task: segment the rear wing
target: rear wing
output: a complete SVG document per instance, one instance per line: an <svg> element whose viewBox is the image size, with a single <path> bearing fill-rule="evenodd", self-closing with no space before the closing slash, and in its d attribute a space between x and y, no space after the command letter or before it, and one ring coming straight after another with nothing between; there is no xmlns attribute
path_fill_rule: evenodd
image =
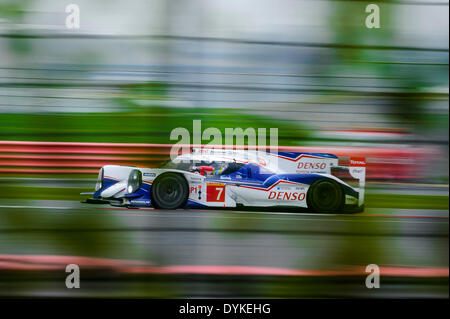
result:
<svg viewBox="0 0 450 319"><path fill-rule="evenodd" d="M331 174L337 177L351 186L357 190L359 194L359 206L361 206L364 202L365 176L366 178L366 162L365 158L357 157L349 157L351 158L340 157L338 166L331 168Z"/></svg>

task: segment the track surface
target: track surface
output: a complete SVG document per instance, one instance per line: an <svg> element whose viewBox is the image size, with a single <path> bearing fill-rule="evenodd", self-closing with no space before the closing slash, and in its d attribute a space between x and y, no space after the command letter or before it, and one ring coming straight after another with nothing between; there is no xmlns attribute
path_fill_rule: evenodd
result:
<svg viewBox="0 0 450 319"><path fill-rule="evenodd" d="M393 267L448 269L448 216L448 210L406 210L382 209L368 210L362 214L346 215L318 215L307 213L211 210L182 210L168 211L149 209L129 209L100 205L92 206L73 201L26 201L22 202L3 200L0 206L0 255L15 254L83 256L144 261L156 267L188 265L199 266L241 266L312 270L338 269L349 266L364 266L370 264ZM383 296L401 296L439 297L448 294L448 274L445 288L431 286L421 287L395 284ZM206 291L196 278L186 295L208 296L222 290L216 285ZM332 297L346 296L345 289ZM249 293L260 292L256 286ZM239 293L239 287L230 294ZM310 296L307 291L300 296Z"/></svg>
<svg viewBox="0 0 450 319"><path fill-rule="evenodd" d="M2 218L0 253L48 253L70 254L71 244L88 252L90 248L78 244L83 242L86 234L105 245L105 256L112 258L125 258L142 259L160 264L239 265L254 265L271 267L302 268L310 269L343 261L339 255L344 252L352 264L366 265L372 263L383 265L398 265L448 267L448 211L410 210L370 210L362 214L350 215L319 215L304 213L202 210L185 210L167 211L148 209L130 209L105 206L90 206L72 202L34 201L28 205L0 205L4 213ZM66 246L52 245L51 236L66 231ZM13 216L20 212L25 214L24 222L14 223Z"/></svg>

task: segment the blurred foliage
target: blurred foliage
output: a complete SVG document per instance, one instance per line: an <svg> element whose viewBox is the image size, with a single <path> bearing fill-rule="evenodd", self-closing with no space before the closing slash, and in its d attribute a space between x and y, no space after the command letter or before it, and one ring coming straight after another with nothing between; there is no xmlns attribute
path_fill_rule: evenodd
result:
<svg viewBox="0 0 450 319"><path fill-rule="evenodd" d="M449 196L419 195L412 195L390 194L365 194L365 204L367 208L387 208L410 209L432 209L449 210Z"/></svg>
<svg viewBox="0 0 450 319"><path fill-rule="evenodd" d="M398 5L391 2L376 2L380 9L380 28L365 28L365 20L369 13L365 13L365 8L370 3L363 1L334 1L332 5L334 9L330 23L334 32L334 42L342 44L360 46L368 45L383 48L382 54L377 50L369 50L362 47L356 47L349 49L337 49L330 53L330 58L321 71L325 74L343 73L348 75L357 74L369 74L374 77L395 78L399 87L396 91L388 90L386 96L387 100L384 104L384 108L388 111L387 116L400 121L417 130L438 127L440 122L430 122L426 109L430 97L429 90L433 83L448 83L448 64L431 63L426 67L419 67L428 64L420 62L415 50L406 48L403 56L395 54L398 49L383 45L387 43L396 43L397 35L395 30ZM433 56L427 55L431 52L425 52L419 57L434 61ZM410 63L416 66L406 69L402 67ZM444 99L448 99L448 95L444 95ZM379 85L385 85L381 81Z"/></svg>
<svg viewBox="0 0 450 319"><path fill-rule="evenodd" d="M22 17L25 12L25 8L26 8L34 1L30 0L2 0L0 3L0 17L3 18L16 19Z"/></svg>
<svg viewBox="0 0 450 319"><path fill-rule="evenodd" d="M179 140L170 140L170 132L177 127L184 127L192 133L193 120L202 120L202 130L211 127L217 127L222 133L224 142L225 128L233 128L240 127L244 130L249 127L258 128L267 128L267 138L269 134L269 129L274 127L278 128L279 140L279 145L296 145L300 141L308 139L309 134L307 129L297 124L261 116L244 114L238 110L231 109L181 108L156 107L152 106L139 111L112 113L88 113L30 114L26 116L19 114L0 114L0 140L60 141L97 142L161 143L173 144ZM209 141L203 141L206 145Z"/></svg>
<svg viewBox="0 0 450 319"><path fill-rule="evenodd" d="M42 254L47 254L100 257L138 259L142 258L144 253L134 242L135 238L131 235L111 236L111 233L99 230L103 227L118 228L121 224L117 218L109 218L106 222L101 214L60 214L56 213L46 217L38 216L31 210L11 211L2 208L1 221L2 231L0 235L0 250L2 254L9 253L16 254L20 251L22 253L34 253L38 251ZM8 229L20 229L23 233L17 234L7 232ZM124 247L135 247L135 249L124 249ZM5 238L9 238L11 244L9 245ZM36 232L32 230L42 230Z"/></svg>
<svg viewBox="0 0 450 319"><path fill-rule="evenodd" d="M17 24L22 23L27 9L33 2L33 0L2 0L0 3L0 20L5 19L9 23L13 23ZM32 52L32 48L30 43L28 39L21 39L13 38L8 40L9 49L16 54L27 54ZM21 33L20 30L15 32Z"/></svg>

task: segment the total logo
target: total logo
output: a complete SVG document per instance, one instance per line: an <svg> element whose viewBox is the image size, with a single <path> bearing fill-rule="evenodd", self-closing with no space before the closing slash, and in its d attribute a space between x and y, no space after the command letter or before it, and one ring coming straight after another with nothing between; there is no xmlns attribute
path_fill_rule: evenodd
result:
<svg viewBox="0 0 450 319"><path fill-rule="evenodd" d="M326 168L326 163L322 162L299 162L297 168L300 169L322 169L322 170Z"/></svg>
<svg viewBox="0 0 450 319"><path fill-rule="evenodd" d="M268 196L268 199L271 200L289 200L294 201L296 200L301 201L305 200L306 196L306 193L290 192L277 192L271 191Z"/></svg>
<svg viewBox="0 0 450 319"><path fill-rule="evenodd" d="M357 167L365 167L366 164L365 159L361 158L363 159L357 158L351 158L350 161L350 166Z"/></svg>

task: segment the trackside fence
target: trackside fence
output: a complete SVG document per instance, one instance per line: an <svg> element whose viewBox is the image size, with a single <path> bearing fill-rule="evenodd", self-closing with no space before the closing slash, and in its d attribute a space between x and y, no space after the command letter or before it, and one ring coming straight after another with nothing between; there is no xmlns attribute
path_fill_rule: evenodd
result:
<svg viewBox="0 0 450 319"><path fill-rule="evenodd" d="M96 174L101 166L111 164L150 167L156 167L170 158L171 144L105 143L59 142L11 141L0 141L0 175L29 174ZM370 180L417 180L425 177L426 167L432 159L438 156L438 151L432 148L416 147L353 147L331 146L279 146L278 151L307 152L321 152L335 154L345 161L349 157L366 157L367 166L366 177ZM225 148L233 148L233 146L221 146ZM246 146L241 146L240 149L246 149Z"/></svg>

